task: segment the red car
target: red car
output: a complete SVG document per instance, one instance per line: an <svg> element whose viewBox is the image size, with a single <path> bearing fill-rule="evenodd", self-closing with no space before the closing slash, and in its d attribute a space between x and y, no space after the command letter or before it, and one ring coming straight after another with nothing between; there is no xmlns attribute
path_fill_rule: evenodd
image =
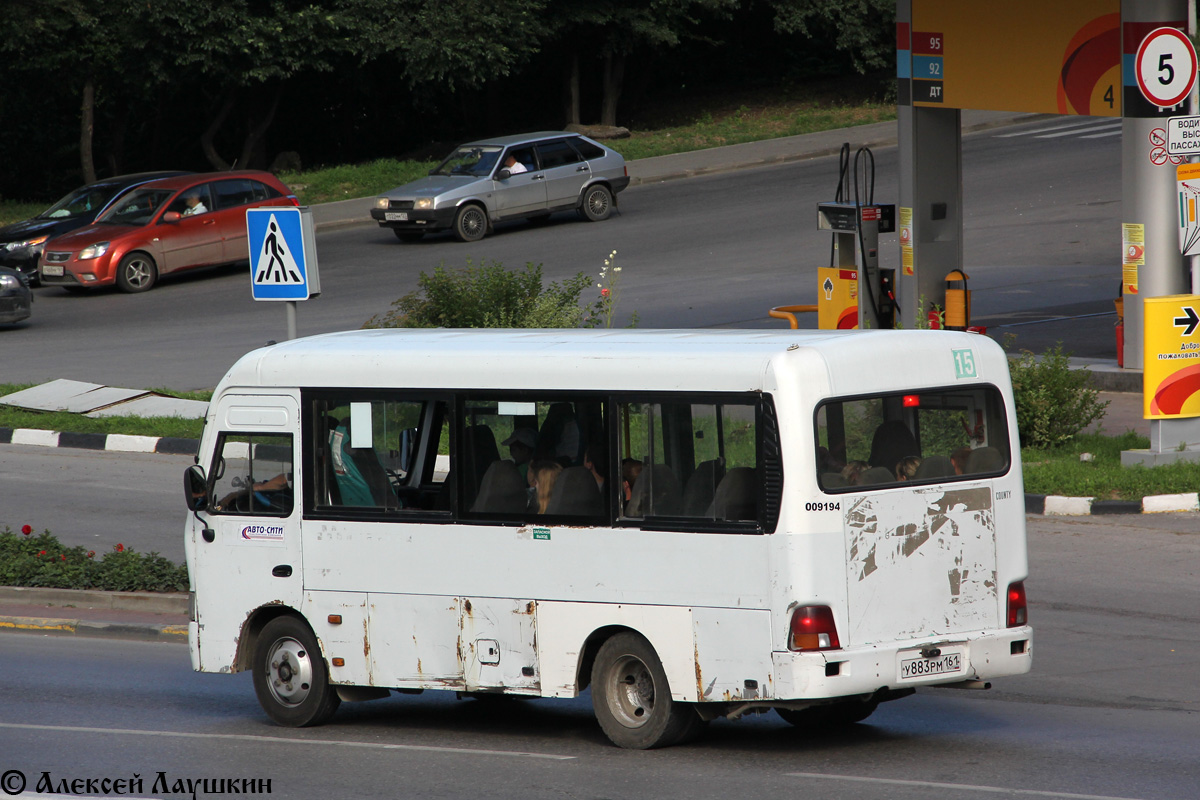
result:
<svg viewBox="0 0 1200 800"><path fill-rule="evenodd" d="M150 182L127 192L92 224L48 241L39 269L42 284L84 289L115 284L124 292L148 291L164 273L249 260L245 211L250 208L300 205L289 189L269 172L239 171L180 176Z"/></svg>

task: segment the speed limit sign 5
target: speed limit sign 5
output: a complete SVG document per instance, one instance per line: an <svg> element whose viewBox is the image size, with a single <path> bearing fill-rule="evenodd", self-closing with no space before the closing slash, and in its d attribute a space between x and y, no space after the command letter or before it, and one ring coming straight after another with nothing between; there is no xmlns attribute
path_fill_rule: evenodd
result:
<svg viewBox="0 0 1200 800"><path fill-rule="evenodd" d="M1185 34L1173 27L1161 27L1152 31L1142 40L1136 55L1136 74L1138 85L1144 97L1156 106L1167 108L1179 105L1189 94L1196 80L1197 68L1197 54L1192 44Z"/></svg>

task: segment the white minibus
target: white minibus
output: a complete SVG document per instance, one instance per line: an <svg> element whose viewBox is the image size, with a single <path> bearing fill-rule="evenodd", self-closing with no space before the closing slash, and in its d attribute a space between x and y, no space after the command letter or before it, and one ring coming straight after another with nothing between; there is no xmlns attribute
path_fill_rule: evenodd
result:
<svg viewBox="0 0 1200 800"><path fill-rule="evenodd" d="M258 698L270 719L287 727L320 724L343 702L429 689L567 699L588 690L603 733L622 748L652 748L685 741L712 719L771 711L795 725L831 726L861 721L883 702L931 685L984 689L992 679L1028 672L1033 651L1023 582L1027 575L1024 502L1015 412L1006 357L986 336L946 331L537 331L393 329L337 333L279 343L248 353L231 368L212 396L196 464L186 474L186 555L193 599L189 638L193 668L206 672L251 671Z"/></svg>

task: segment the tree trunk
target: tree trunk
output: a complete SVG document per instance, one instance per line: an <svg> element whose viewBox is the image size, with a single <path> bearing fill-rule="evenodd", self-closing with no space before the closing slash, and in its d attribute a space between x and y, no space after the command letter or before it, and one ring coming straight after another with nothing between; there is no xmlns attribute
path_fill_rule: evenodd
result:
<svg viewBox="0 0 1200 800"><path fill-rule="evenodd" d="M577 51L570 56L570 69L568 77L566 118L568 124L580 124L580 84L579 57Z"/></svg>
<svg viewBox="0 0 1200 800"><path fill-rule="evenodd" d="M247 133L243 143L242 152L236 166L245 169L255 166L255 156L267 131L272 123L278 107L282 93L282 84L278 84L274 89L269 109Z"/></svg>
<svg viewBox="0 0 1200 800"><path fill-rule="evenodd" d="M81 114L80 145L81 170L85 184L96 182L96 175L93 152L95 93L94 81L90 76L86 81L82 91Z"/></svg>
<svg viewBox="0 0 1200 800"><path fill-rule="evenodd" d="M600 124L607 126L616 126L616 110L623 83L623 74L625 66L625 55L620 53L607 53L605 59L602 107Z"/></svg>
<svg viewBox="0 0 1200 800"><path fill-rule="evenodd" d="M213 145L213 140L233 107L235 100L235 92L231 90L226 93L225 99L216 116L200 137L200 143L205 156L214 169L224 171L229 170L230 166L216 151Z"/></svg>

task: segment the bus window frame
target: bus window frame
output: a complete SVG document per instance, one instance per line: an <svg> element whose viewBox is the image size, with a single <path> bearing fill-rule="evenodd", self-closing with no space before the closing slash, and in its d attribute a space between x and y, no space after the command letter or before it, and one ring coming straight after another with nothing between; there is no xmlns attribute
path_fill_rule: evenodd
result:
<svg viewBox="0 0 1200 800"><path fill-rule="evenodd" d="M379 506L339 506L318 504L316 494L322 471L315 448L318 420L315 407L317 402L326 402L326 408L348 405L352 402L420 402L423 406L419 428L417 449L425 448L425 461L422 465L422 474L433 474L438 445L427 438L432 435L428 417L436 413L439 404L446 410L441 425L450 425L451 478L453 478L455 397L453 391L412 388L391 389L374 387L357 389L344 387L302 387L300 408L301 446L300 458L305 466L302 492L303 518L317 520L384 522L454 522L455 486L450 486L451 497L449 510L406 507L391 509Z"/></svg>
<svg viewBox="0 0 1200 800"><path fill-rule="evenodd" d="M1008 422L1008 407L1005 403L1005 394L997 385L985 382L915 387L904 390L824 397L813 407L813 421L815 473L817 487L823 494L841 495L899 488L916 487L992 479L1005 476L1011 471L1013 464L1013 439ZM991 392L998 403L994 417L1003 427L1003 440L1005 444L1005 463L1003 469L984 472L937 477L868 485L850 485L842 487L827 487L822 484L822 469L819 452L820 442L820 431L819 420L821 411L828 406L866 400L902 399L905 395L970 392L976 390ZM845 429L843 420L842 432L844 437Z"/></svg>

